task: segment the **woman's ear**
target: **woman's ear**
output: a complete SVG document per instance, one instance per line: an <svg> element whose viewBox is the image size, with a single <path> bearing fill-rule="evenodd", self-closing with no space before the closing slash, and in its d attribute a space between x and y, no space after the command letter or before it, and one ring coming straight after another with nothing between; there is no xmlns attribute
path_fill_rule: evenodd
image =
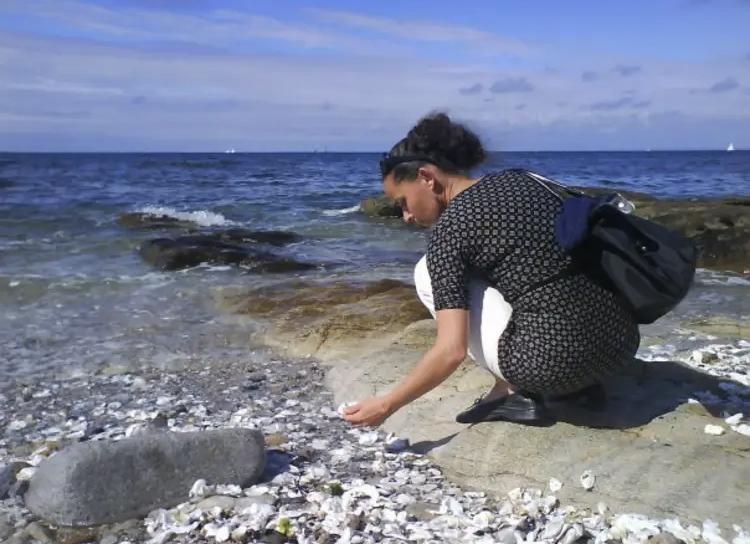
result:
<svg viewBox="0 0 750 544"><path fill-rule="evenodd" d="M435 176L435 173L433 169L427 166L419 167L418 173L418 177L426 183L430 189L434 191L438 187L439 183Z"/></svg>

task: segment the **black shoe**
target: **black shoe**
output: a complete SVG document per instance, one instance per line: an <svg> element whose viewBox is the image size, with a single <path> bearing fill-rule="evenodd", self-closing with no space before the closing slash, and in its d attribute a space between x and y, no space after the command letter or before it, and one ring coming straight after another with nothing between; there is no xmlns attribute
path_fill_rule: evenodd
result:
<svg viewBox="0 0 750 544"><path fill-rule="evenodd" d="M483 401L481 397L470 407L456 416L456 422L466 424L493 421L506 421L530 424L548 422L549 416L542 401L526 393L519 392L493 400Z"/></svg>
<svg viewBox="0 0 750 544"><path fill-rule="evenodd" d="M562 402L576 405L592 411L603 411L607 405L607 398L606 391L601 383L594 384L569 394L554 396L549 399L553 402Z"/></svg>

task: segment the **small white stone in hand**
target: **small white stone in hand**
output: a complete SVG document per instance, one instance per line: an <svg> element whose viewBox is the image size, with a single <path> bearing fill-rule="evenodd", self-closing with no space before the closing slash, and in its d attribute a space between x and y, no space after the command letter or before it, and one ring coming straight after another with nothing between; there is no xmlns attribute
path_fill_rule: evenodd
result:
<svg viewBox="0 0 750 544"><path fill-rule="evenodd" d="M345 402L339 405L337 409L338 414L343 417L344 415L344 410L347 408L356 404L356 402L350 401L349 402Z"/></svg>

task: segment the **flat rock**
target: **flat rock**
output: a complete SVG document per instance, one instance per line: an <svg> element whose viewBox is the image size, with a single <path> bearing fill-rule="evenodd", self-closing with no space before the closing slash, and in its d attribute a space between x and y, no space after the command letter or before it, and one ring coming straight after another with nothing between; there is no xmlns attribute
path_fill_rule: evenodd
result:
<svg viewBox="0 0 750 544"><path fill-rule="evenodd" d="M265 342L294 356L321 355L326 351L360 350L364 353L400 334L407 325L424 319L430 315L416 295L414 286L395 280L381 280L368 283L355 283L345 282L323 283L295 281L272 287L264 287L225 296L220 303L224 308L232 312L270 320L274 324L264 338Z"/></svg>
<svg viewBox="0 0 750 544"><path fill-rule="evenodd" d="M238 265L250 271L271 273L303 271L315 268L314 264L301 262L248 246L227 243L213 235L191 235L174 238L159 238L145 241L140 247L140 255L148 263L161 270L178 270L203 264Z"/></svg>
<svg viewBox="0 0 750 544"><path fill-rule="evenodd" d="M27 507L36 515L53 524L65 526L88 526L121 521L144 516L154 509L171 507L187 500L190 487L197 479L204 479L210 484L235 484L245 486L255 483L261 476L266 461L262 433L248 429L224 429L212 431L178 433L168 432L143 433L118 441L92 441L75 444L41 463L31 482L25 497Z"/></svg>
<svg viewBox="0 0 750 544"><path fill-rule="evenodd" d="M627 375L617 377L607 384L609 403L607 411L595 413L568 405L552 405L559 422L549 427L533 427L501 422L465 426L454 423L454 416L492 385L491 377L468 360L448 381L393 416L384 424L384 430L411 440L411 450L428 454L442 467L444 474L461 485L501 495L518 486L544 489L552 476L564 483L557 495L564 501L592 508L601 500L616 511L637 512L651 516L678 517L695 523L711 518L727 526L746 521L750 494L750 438L731 431L719 437L706 435L702 430L707 423L722 423L710 406L694 411L686 400L697 391L720 391L721 380L675 362L634 363ZM341 356L327 360L331 366L327 379L339 403L385 393L416 364L424 350L396 341L389 347L371 354L366 358ZM592 491L584 491L578 480L586 469L596 474L596 484Z"/></svg>

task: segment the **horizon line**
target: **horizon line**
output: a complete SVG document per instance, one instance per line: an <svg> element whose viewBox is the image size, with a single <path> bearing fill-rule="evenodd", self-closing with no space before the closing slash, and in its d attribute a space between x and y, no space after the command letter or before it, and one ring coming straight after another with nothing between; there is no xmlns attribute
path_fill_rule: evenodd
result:
<svg viewBox="0 0 750 544"><path fill-rule="evenodd" d="M116 150L77 150L67 151L45 150L0 150L0 154L143 154L217 154L226 155L295 154L383 154L383 151L363 150L348 151L326 150L314 150L307 150L237 151L230 152L224 151L186 151L172 150L164 151L132 150L128 151ZM718 148L651 148L649 149L567 149L525 150L518 149L508 150L485 150L490 154L515 153L628 153L671 152L721 152L725 153L750 151L750 149L736 148L732 151Z"/></svg>

